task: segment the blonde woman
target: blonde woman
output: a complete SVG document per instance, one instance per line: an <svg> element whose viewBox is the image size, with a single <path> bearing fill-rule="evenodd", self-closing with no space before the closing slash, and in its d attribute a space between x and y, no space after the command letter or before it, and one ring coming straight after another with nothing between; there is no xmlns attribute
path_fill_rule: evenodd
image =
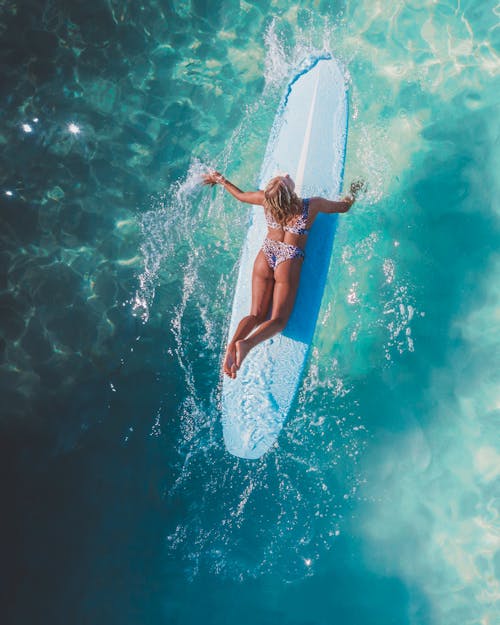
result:
<svg viewBox="0 0 500 625"><path fill-rule="evenodd" d="M220 184L238 200L250 204L263 206L268 229L266 237L254 263L252 277L252 300L250 313L241 320L227 348L223 365L224 374L236 379L237 372L249 351L258 344L270 338L284 329L292 312L298 288L301 270L304 259L308 233L318 213L344 213L349 210L363 186L362 182L352 182L349 194L338 202L320 197L301 198L296 195L294 182L288 174L279 175L271 179L263 190L243 192L216 170L204 176L204 184L211 185Z"/></svg>

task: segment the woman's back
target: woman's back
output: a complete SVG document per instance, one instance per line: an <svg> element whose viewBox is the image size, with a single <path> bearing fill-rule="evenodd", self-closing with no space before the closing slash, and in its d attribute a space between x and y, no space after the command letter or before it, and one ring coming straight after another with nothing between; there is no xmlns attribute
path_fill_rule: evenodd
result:
<svg viewBox="0 0 500 625"><path fill-rule="evenodd" d="M276 241L280 241L301 247L303 248L307 240L307 236L310 230L309 199L301 199L302 208L300 213L291 217L282 225L275 220L269 210L264 207L266 221L268 228L268 238Z"/></svg>

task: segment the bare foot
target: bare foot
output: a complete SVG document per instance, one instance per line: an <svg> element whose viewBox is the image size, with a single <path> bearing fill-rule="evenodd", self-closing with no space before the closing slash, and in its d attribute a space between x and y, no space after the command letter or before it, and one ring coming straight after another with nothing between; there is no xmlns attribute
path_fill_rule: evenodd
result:
<svg viewBox="0 0 500 625"><path fill-rule="evenodd" d="M239 369L243 361L247 355L251 348L245 340L240 340L236 342L236 368Z"/></svg>
<svg viewBox="0 0 500 625"><path fill-rule="evenodd" d="M226 352L223 364L223 370L225 374L232 378L237 377L235 376L236 366L236 349L234 343L229 343Z"/></svg>

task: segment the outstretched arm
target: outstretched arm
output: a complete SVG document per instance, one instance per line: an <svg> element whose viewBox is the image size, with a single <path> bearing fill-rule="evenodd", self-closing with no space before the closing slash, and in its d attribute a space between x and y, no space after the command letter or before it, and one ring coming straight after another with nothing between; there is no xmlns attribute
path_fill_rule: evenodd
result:
<svg viewBox="0 0 500 625"><path fill-rule="evenodd" d="M351 183L349 194L340 200L336 201L325 199L327 198L317 197L311 198L311 205L317 212L328 213L344 213L348 211L356 200L358 194L365 186L364 182L359 180Z"/></svg>
<svg viewBox="0 0 500 625"><path fill-rule="evenodd" d="M264 200L264 191L261 190L249 192L244 192L233 184L217 171L214 171L203 176L203 184L213 186L216 184L220 184L232 195L238 200L247 203L257 205L262 205Z"/></svg>

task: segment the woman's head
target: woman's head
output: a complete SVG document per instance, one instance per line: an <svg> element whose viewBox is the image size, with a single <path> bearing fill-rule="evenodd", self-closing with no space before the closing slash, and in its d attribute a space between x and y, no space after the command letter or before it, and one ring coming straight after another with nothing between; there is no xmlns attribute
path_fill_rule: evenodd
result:
<svg viewBox="0 0 500 625"><path fill-rule="evenodd" d="M287 224L288 220L293 216L301 213L301 201L295 193L295 183L287 173L282 175L278 175L271 179L266 186L264 193L265 200L264 207L269 211L276 222L283 226Z"/></svg>

